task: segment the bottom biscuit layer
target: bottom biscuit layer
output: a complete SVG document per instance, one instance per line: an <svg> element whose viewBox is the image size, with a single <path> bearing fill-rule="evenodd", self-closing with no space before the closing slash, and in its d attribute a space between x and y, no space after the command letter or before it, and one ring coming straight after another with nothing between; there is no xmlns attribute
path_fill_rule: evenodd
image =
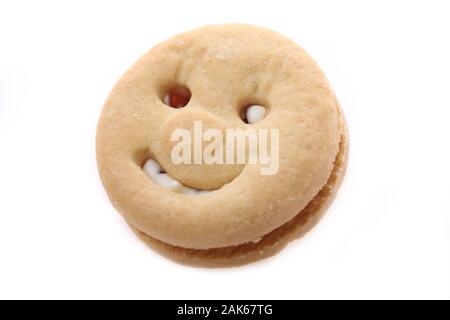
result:
<svg viewBox="0 0 450 320"><path fill-rule="evenodd" d="M346 170L348 151L348 139L346 127L344 123L343 127L339 149L331 174L323 188L299 214L291 220L263 237L258 243L247 243L235 246L203 250L189 249L170 245L151 237L130 224L131 228L138 236L142 240L150 247L162 255L170 259L183 264L200 267L228 267L245 265L274 255L285 247L289 242L299 238L305 234L318 222L334 199L337 191L343 179Z"/></svg>

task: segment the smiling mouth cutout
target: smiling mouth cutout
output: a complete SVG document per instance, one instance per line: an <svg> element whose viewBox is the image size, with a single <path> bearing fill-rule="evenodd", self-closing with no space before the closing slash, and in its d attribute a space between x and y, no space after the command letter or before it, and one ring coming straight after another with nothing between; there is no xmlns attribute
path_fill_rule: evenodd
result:
<svg viewBox="0 0 450 320"><path fill-rule="evenodd" d="M187 195L206 195L210 194L213 190L204 190L192 188L184 185L180 182L172 177L167 173L161 167L157 161L153 159L148 159L143 167L144 172L150 177L152 181L165 188L175 192Z"/></svg>

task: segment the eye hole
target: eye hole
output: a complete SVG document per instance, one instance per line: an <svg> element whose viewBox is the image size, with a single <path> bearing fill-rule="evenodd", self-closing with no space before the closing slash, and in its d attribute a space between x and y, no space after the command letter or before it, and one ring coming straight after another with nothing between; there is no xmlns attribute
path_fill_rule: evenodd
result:
<svg viewBox="0 0 450 320"><path fill-rule="evenodd" d="M261 121L265 116L267 111L265 106L259 105L250 105L244 108L243 108L240 114L241 119L246 123L251 124Z"/></svg>
<svg viewBox="0 0 450 320"><path fill-rule="evenodd" d="M187 87L181 86L175 86L169 88L163 97L163 103L171 107L176 108L181 108L187 105L190 100L191 96L191 92Z"/></svg>

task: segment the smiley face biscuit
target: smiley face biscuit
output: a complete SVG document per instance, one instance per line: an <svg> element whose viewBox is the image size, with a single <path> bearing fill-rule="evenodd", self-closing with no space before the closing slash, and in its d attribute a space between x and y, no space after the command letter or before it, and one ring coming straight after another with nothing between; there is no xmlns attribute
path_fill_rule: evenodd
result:
<svg viewBox="0 0 450 320"><path fill-rule="evenodd" d="M172 259L185 264L214 267L243 265L274 255L292 240L302 236L318 221L332 201L343 178L347 160L348 140L345 122L341 109L322 71L304 50L287 38L266 29L245 25L209 26L176 36L156 46L137 61L118 82L107 99L99 121L97 136L97 159L101 179L112 203L139 237L155 250ZM215 132L224 137L224 145L230 141L228 133L229 128L274 133L266 135L270 152L264 157L270 161L250 162L250 147L246 146L244 162L209 163L202 158L210 144L201 144L200 151L188 144L190 164L173 160L177 144L174 134L180 131L192 134L194 143L198 133ZM218 149L211 153L217 156Z"/></svg>

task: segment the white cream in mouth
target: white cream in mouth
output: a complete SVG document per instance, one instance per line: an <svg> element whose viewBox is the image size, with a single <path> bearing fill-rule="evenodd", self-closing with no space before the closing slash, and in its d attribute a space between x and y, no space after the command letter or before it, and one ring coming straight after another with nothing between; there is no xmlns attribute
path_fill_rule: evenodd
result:
<svg viewBox="0 0 450 320"><path fill-rule="evenodd" d="M206 195L210 194L213 190L202 190L189 187L184 185L180 182L172 177L167 173L163 171L163 170L157 161L153 159L148 159L143 167L144 172L149 176L152 181L165 188L175 192L187 195Z"/></svg>

